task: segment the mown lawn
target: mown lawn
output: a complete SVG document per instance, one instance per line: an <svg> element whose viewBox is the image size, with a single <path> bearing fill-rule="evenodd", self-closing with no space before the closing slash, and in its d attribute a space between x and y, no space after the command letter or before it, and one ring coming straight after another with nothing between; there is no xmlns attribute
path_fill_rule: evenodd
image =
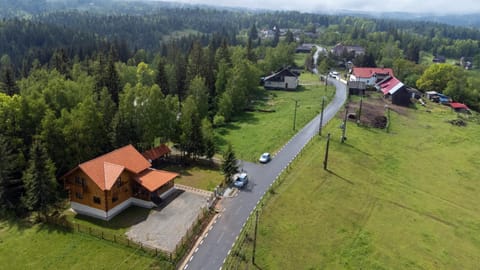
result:
<svg viewBox="0 0 480 270"><path fill-rule="evenodd" d="M322 96L326 96L328 102L334 95L334 87L329 86L325 92L325 86L319 82L318 77L304 72L299 78L302 84L306 84L305 86L301 86L295 91L268 91L268 99L261 101L259 105L265 112L246 112L236 118L234 122L230 123L223 127L215 129L217 142L221 151L225 151L228 141L232 144L238 159L252 161L256 161L262 152L267 152L276 153L296 132L312 119L320 112ZM293 125L295 105L295 99L298 103L295 125L297 130L293 131Z"/></svg>
<svg viewBox="0 0 480 270"><path fill-rule="evenodd" d="M139 223L146 219L150 213L150 209L135 206L131 206L123 211L119 214L110 220L106 221L91 217L83 215L77 214L69 210L65 211L64 213L69 221L74 224L79 224L83 230L87 230L90 228L94 230L101 231L108 233L112 235L123 235L127 232L130 227Z"/></svg>
<svg viewBox="0 0 480 270"><path fill-rule="evenodd" d="M213 191L216 186L220 184L223 180L223 176L218 168L209 167L196 165L197 166L190 166L186 167L182 166L169 166L161 169L165 170L179 173L180 175L176 180L175 178L175 183L185 185L204 190Z"/></svg>
<svg viewBox="0 0 480 270"><path fill-rule="evenodd" d="M292 165L281 185L274 188L260 213L256 258L257 268L249 264L250 269L461 269L477 269L480 264L480 172L477 168L480 164L480 125L471 122L465 127L456 127L445 121L457 118L446 106L430 105L431 113L422 107L403 116L392 113L391 133L381 130L359 127L352 123L347 126L347 143L340 144L339 118L332 121L325 129L333 134L330 148L329 171L324 171L322 164L325 147L325 138L316 138ZM239 264L241 270L252 257L253 224L249 222L249 236L241 249L234 250L227 262L227 269Z"/></svg>
<svg viewBox="0 0 480 270"><path fill-rule="evenodd" d="M109 269L172 269L171 266L154 258L144 254L141 251L125 247L82 234L72 233L68 233L46 225L41 225L29 226L18 222L0 221L0 269L7 269Z"/></svg>

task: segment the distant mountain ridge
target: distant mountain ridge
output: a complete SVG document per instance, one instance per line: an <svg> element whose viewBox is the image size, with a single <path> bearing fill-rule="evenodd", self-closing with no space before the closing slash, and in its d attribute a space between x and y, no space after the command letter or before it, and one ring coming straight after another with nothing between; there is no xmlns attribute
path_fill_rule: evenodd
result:
<svg viewBox="0 0 480 270"><path fill-rule="evenodd" d="M336 10L334 11L325 12L323 11L319 11L316 13L322 14L341 15L345 15L359 17L377 18L386 19L406 20L419 21L427 21L457 26L472 27L480 28L480 13L460 14L447 14L421 13L399 12L368 12L364 11L344 10Z"/></svg>
<svg viewBox="0 0 480 270"><path fill-rule="evenodd" d="M136 14L137 8L146 6L151 7L152 12L161 8L176 8L180 7L191 8L198 7L202 8L226 10L269 12L275 10L268 10L262 9L254 10L246 8L205 5L163 1L141 0L0 0L0 18L23 17L28 17L47 12L52 12L62 10L78 10L95 12ZM480 13L464 14L447 14L443 15L423 13L397 12L368 12L351 10L343 9L345 10L315 11L311 13L338 15L344 15L361 17L420 21L429 21L458 26L480 28Z"/></svg>

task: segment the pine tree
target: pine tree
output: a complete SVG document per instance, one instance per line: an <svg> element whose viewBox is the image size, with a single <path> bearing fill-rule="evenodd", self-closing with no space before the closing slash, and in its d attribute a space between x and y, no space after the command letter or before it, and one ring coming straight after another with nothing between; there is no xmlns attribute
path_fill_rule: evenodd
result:
<svg viewBox="0 0 480 270"><path fill-rule="evenodd" d="M181 135L180 137L182 149L187 152L188 156L194 155L195 156L200 156L204 152L203 145L204 147L201 126L201 120L195 100L192 96L188 96L184 104L182 114L180 120Z"/></svg>
<svg viewBox="0 0 480 270"><path fill-rule="evenodd" d="M168 82L168 80L165 69L165 64L163 60L164 59L160 59L157 66L157 73L156 77L155 82L160 88L162 92L165 96L169 94L170 92Z"/></svg>
<svg viewBox="0 0 480 270"><path fill-rule="evenodd" d="M252 40L254 40L258 38L258 33L255 23L251 26L251 27L248 33L248 38Z"/></svg>
<svg viewBox="0 0 480 270"><path fill-rule="evenodd" d="M291 29L287 30L285 38L285 41L289 44L294 42L295 41L293 33L289 30Z"/></svg>
<svg viewBox="0 0 480 270"><path fill-rule="evenodd" d="M15 81L15 78L13 70L10 66L7 67L1 70L0 87L0 91L1 91L10 96L12 96L19 93L19 89Z"/></svg>
<svg viewBox="0 0 480 270"><path fill-rule="evenodd" d="M47 153L45 146L38 140L33 142L30 152L30 157L26 171L25 171L22 179L24 183L25 193L22 199L23 203L29 210L38 211L45 215L47 214L49 208L57 199L57 191L56 193L57 184L55 176L55 167Z"/></svg>
<svg viewBox="0 0 480 270"><path fill-rule="evenodd" d="M204 151L203 155L205 155L209 159L213 157L216 151L216 147L215 142L213 128L211 122L207 119L206 118L202 120L202 135L204 142Z"/></svg>
<svg viewBox="0 0 480 270"><path fill-rule="evenodd" d="M186 75L186 85L188 86L191 82L196 76L203 76L205 72L203 70L205 65L203 49L199 41L195 41L192 43L192 47L189 53L187 62Z"/></svg>
<svg viewBox="0 0 480 270"><path fill-rule="evenodd" d="M8 144L6 138L0 135L0 209L4 210L8 207L9 203L8 196L8 192L11 182L14 168L15 158L11 150L11 148Z"/></svg>
<svg viewBox="0 0 480 270"><path fill-rule="evenodd" d="M233 175L238 172L238 169L237 160L231 144L229 143L226 151L224 152L223 157L223 161L221 166L222 172L224 176L224 183L226 184L230 182Z"/></svg>

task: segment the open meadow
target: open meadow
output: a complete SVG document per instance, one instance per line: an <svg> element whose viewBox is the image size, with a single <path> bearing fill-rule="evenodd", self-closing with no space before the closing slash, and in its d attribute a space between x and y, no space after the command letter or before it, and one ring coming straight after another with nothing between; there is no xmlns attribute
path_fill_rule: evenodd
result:
<svg viewBox="0 0 480 270"><path fill-rule="evenodd" d="M224 127L216 128L216 137L217 143L221 150L225 149L228 142L232 144L235 152L238 159L250 161L256 161L262 152L269 152L273 153L277 151L299 130L319 113L321 109L322 96L326 97L325 107L326 107L336 91L331 85L326 88L316 75L308 73L303 73L299 79L302 85L295 91L279 91L271 90L267 91L269 97L264 100L258 101L256 105L257 111L253 112L247 112L235 118L234 122L226 124ZM297 101L295 124L295 132L293 129L295 110L295 101Z"/></svg>
<svg viewBox="0 0 480 270"><path fill-rule="evenodd" d="M314 138L281 179L268 193L260 209L255 261L257 267L251 265L254 229L253 218L246 224L246 229L228 259L226 268L243 269L299 269L477 269L480 264L480 199L478 195L480 179L479 165L480 147L478 140L480 129L478 122L470 121L466 127L454 126L446 121L458 118L448 107L429 103L427 109L409 110L405 116L393 113L389 134L384 130L356 126L352 121L348 123L346 144L340 144L341 131L338 127L342 121L338 118L329 123L324 131L332 133L327 171L323 170L326 137Z"/></svg>
<svg viewBox="0 0 480 270"><path fill-rule="evenodd" d="M14 222L2 221L0 225L0 265L2 269L122 269L172 269L171 265L167 263L145 254L140 250L126 247L83 234L66 232L56 227L47 225L39 225L31 226L18 221Z"/></svg>

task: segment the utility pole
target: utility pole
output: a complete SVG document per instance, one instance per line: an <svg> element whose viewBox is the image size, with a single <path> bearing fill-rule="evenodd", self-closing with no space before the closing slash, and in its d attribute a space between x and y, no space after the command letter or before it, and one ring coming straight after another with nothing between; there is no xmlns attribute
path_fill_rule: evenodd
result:
<svg viewBox="0 0 480 270"><path fill-rule="evenodd" d="M298 100L295 100L295 107L294 112L293 127L293 131L295 131L296 127L296 120L297 106Z"/></svg>
<svg viewBox="0 0 480 270"><path fill-rule="evenodd" d="M325 96L323 96L322 101L321 113L320 118L319 132L319 136L321 136L323 123L324 110L325 102Z"/></svg>
<svg viewBox="0 0 480 270"><path fill-rule="evenodd" d="M255 265L255 259L256 243L257 235L258 219L258 210L256 210L255 213L255 219L254 236L253 248L252 259L252 264Z"/></svg>
<svg viewBox="0 0 480 270"><path fill-rule="evenodd" d="M358 116L357 122L357 126L360 125L361 121L361 117L363 102L363 96L362 94L359 107Z"/></svg>
<svg viewBox="0 0 480 270"><path fill-rule="evenodd" d="M386 132L389 133L390 126L391 122L390 111L390 107L387 105L385 105L385 107L387 110L387 119Z"/></svg>
<svg viewBox="0 0 480 270"><path fill-rule="evenodd" d="M346 134L347 123L348 109L348 105L346 105L345 108L345 114L342 128L342 132L341 143L345 143L344 142L346 139L345 132Z"/></svg>
<svg viewBox="0 0 480 270"><path fill-rule="evenodd" d="M324 166L324 170L327 170L328 160L329 151L330 137L330 133L328 133L327 138L327 142L326 147L325 156L323 164Z"/></svg>

